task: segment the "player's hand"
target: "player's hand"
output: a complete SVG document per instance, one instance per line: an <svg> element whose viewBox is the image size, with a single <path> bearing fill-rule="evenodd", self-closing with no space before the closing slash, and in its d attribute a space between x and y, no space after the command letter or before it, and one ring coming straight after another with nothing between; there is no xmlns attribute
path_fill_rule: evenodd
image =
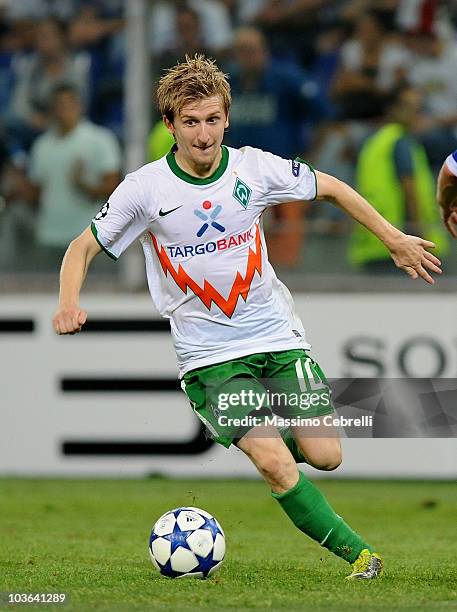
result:
<svg viewBox="0 0 457 612"><path fill-rule="evenodd" d="M440 214L445 226L450 234L453 238L457 238L457 206L451 206L453 207L444 208L440 207Z"/></svg>
<svg viewBox="0 0 457 612"><path fill-rule="evenodd" d="M442 273L440 260L426 249L435 247L434 243L416 236L401 234L395 245L390 248L391 254L396 266L404 270L411 278L415 279L420 276L427 282L431 284L435 282L429 271L438 274Z"/></svg>
<svg viewBox="0 0 457 612"><path fill-rule="evenodd" d="M77 306L73 306L71 307L59 308L56 312L53 318L53 327L56 333L60 335L69 334L74 334L80 332L87 319L87 312Z"/></svg>

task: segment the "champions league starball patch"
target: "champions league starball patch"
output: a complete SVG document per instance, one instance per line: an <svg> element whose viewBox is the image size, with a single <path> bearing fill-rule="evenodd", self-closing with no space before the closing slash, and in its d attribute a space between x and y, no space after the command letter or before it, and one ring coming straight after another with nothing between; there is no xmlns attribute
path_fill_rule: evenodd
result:
<svg viewBox="0 0 457 612"><path fill-rule="evenodd" d="M96 221L100 220L106 217L107 214L109 209L109 202L106 202L94 218Z"/></svg>

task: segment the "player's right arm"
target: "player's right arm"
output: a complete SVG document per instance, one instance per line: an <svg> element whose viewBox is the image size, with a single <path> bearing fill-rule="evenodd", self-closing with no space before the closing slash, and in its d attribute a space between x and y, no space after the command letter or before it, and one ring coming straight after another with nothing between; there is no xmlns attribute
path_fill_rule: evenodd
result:
<svg viewBox="0 0 457 612"><path fill-rule="evenodd" d="M60 276L60 287L59 306L53 318L54 330L59 334L73 334L80 331L87 318L87 314L79 305L79 295L91 261L103 249L111 259L117 260L126 248L141 236L150 225L150 213L143 190L134 173L128 175L114 191L93 220L91 225L77 238L71 243L63 259ZM155 202L151 188L148 192L150 207Z"/></svg>
<svg viewBox="0 0 457 612"><path fill-rule="evenodd" d="M441 216L448 231L454 238L457 238L457 150L445 160L442 166L438 177L437 188L437 201L440 207Z"/></svg>
<svg viewBox="0 0 457 612"><path fill-rule="evenodd" d="M94 257L102 250L95 238L89 226L81 235L71 242L64 256L60 273L60 291L58 308L53 318L53 326L56 333L60 335L65 334L73 334L79 332L86 321L88 315L79 305L80 291L84 281L90 264Z"/></svg>

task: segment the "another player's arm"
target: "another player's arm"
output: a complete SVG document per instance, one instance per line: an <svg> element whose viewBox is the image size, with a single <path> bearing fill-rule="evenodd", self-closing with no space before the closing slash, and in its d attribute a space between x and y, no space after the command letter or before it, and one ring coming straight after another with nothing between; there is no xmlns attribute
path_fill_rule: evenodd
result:
<svg viewBox="0 0 457 612"><path fill-rule="evenodd" d="M441 168L438 178L437 187L437 201L440 207L440 213L444 223L451 236L457 239L457 177L449 168L446 161L445 161Z"/></svg>
<svg viewBox="0 0 457 612"><path fill-rule="evenodd" d="M86 321L88 315L79 305L79 295L90 264L94 257L102 250L92 233L89 226L74 240L70 244L63 259L60 274L60 283L59 306L53 318L53 327L57 334L73 334L79 332Z"/></svg>
<svg viewBox="0 0 457 612"><path fill-rule="evenodd" d="M357 221L363 225L380 239L389 250L396 265L404 270L414 279L420 276L432 285L434 280L426 269L441 275L440 260L425 249L435 247L434 243L415 236L406 235L392 225L383 217L358 193L348 185L334 177L316 170L317 194L317 200L329 200L341 208Z"/></svg>

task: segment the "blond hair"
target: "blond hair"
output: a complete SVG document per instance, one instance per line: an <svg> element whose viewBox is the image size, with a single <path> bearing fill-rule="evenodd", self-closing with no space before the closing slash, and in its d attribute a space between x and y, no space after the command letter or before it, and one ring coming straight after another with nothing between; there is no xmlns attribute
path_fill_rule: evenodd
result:
<svg viewBox="0 0 457 612"><path fill-rule="evenodd" d="M220 95L227 114L229 110L231 102L230 86L228 82L228 76L221 71L214 60L207 58L201 54L195 54L194 58L186 55L184 61L167 70L160 80L157 91L157 100L161 115L166 117L172 123L176 114L187 104L205 98Z"/></svg>

